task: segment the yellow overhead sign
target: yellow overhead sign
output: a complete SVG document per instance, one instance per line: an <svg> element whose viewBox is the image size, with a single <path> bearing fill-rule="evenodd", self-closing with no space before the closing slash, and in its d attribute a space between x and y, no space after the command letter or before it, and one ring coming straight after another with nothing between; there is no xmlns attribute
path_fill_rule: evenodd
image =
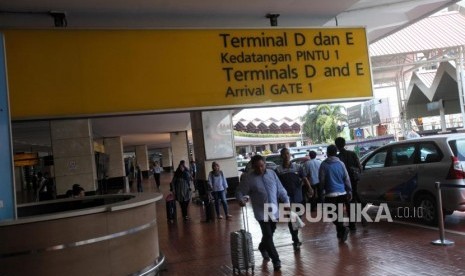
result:
<svg viewBox="0 0 465 276"><path fill-rule="evenodd" d="M280 103L303 103L368 98L372 96L372 83L365 28L334 28L290 29L273 28L268 29L146 30L4 30L5 39L10 101L12 119L41 118L167 111L221 108L245 106L276 105Z"/></svg>

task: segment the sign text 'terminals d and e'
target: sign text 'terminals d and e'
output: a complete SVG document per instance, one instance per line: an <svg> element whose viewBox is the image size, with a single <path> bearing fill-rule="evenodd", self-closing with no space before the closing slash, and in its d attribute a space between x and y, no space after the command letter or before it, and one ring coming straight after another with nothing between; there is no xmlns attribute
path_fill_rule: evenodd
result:
<svg viewBox="0 0 465 276"><path fill-rule="evenodd" d="M360 42L351 30L336 34L322 29L311 34L307 33L291 31L285 31L269 34L264 31L258 32L254 36L244 36L226 32L220 33L218 38L223 50L219 57L222 65L222 69L227 85L225 89L224 97L257 97L264 96L270 93L273 95L314 93L325 88L326 82L340 78L366 77L369 65L365 60L353 60L352 51L348 49L357 47L360 43L366 43L365 39Z"/></svg>

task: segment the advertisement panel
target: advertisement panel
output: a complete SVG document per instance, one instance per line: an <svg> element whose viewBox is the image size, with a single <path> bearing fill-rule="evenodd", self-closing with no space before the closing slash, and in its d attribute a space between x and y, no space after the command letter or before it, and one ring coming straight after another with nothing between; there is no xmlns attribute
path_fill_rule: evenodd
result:
<svg viewBox="0 0 465 276"><path fill-rule="evenodd" d="M363 103L347 108L347 111L349 128L353 129L362 127L371 125L375 125L386 122L391 116L390 113L389 102L387 98L381 99L375 99L363 102Z"/></svg>

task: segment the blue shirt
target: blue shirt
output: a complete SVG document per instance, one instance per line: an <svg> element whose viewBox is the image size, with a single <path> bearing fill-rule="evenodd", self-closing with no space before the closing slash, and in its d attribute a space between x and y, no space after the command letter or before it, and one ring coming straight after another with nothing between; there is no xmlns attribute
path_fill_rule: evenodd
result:
<svg viewBox="0 0 465 276"><path fill-rule="evenodd" d="M222 171L219 171L218 175L216 175L211 171L208 176L208 182L210 186L214 192L223 191L228 188L227 180L226 179Z"/></svg>
<svg viewBox="0 0 465 276"><path fill-rule="evenodd" d="M304 164L304 174L309 180L311 185L315 185L319 183L319 170L321 163L321 161L317 159L313 159L306 161Z"/></svg>
<svg viewBox="0 0 465 276"><path fill-rule="evenodd" d="M276 208L272 218L265 218L274 220L278 219L278 201L285 203L289 203L289 198L286 191L280 181L276 174L273 170L267 169L263 175L259 175L252 171L245 176L244 180L239 183L236 195L237 200L242 201L244 196L250 196L255 219L261 221L265 221L264 203L273 204Z"/></svg>

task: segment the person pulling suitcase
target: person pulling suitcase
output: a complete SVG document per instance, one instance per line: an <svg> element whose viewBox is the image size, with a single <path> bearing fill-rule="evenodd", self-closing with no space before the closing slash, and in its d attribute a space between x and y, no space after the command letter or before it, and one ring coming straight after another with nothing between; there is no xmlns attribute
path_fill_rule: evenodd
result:
<svg viewBox="0 0 465 276"><path fill-rule="evenodd" d="M289 206L289 198L287 193L276 174L273 170L266 169L264 157L259 155L254 155L251 160L253 171L247 174L244 180L240 182L236 194L236 198L239 202L240 206L245 206L249 195L252 205L254 215L260 226L262 233L262 238L258 247L263 257L264 261L272 261L274 270L278 272L281 268L281 262L273 240L273 236L276 229L276 222L279 218L278 209L278 200ZM263 202L277 207L271 217L265 217Z"/></svg>

